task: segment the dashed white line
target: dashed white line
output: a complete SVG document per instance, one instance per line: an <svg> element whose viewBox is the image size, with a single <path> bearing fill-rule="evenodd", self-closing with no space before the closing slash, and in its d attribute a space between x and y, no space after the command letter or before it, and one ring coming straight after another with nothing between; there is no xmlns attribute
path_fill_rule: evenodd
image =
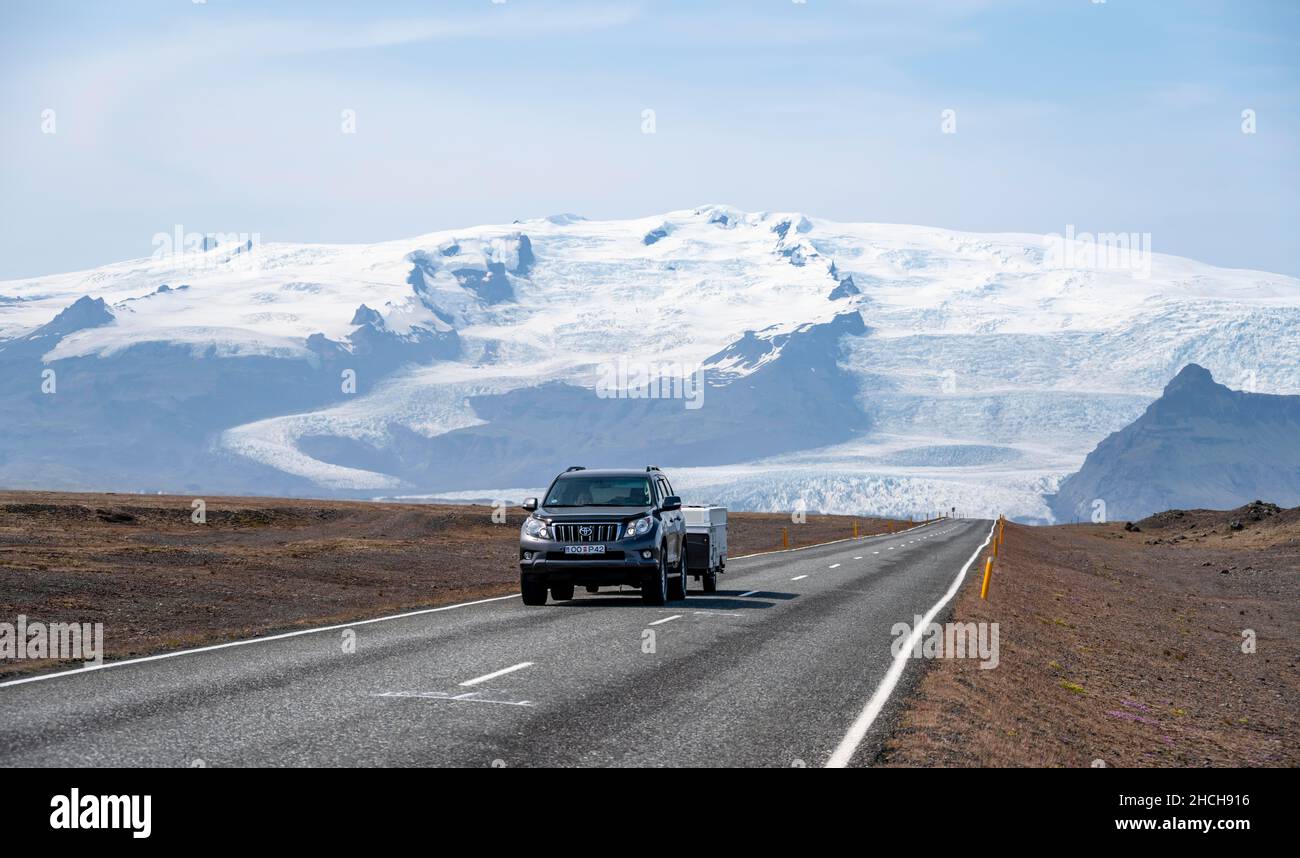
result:
<svg viewBox="0 0 1300 858"><path fill-rule="evenodd" d="M832 564L827 568L832 569L839 568L841 564L837 563L836 564Z"/></svg>
<svg viewBox="0 0 1300 858"><path fill-rule="evenodd" d="M474 696L478 692L472 692L460 695L452 695L447 692L422 692L395 691L372 694L371 697L400 698L417 698L439 700L462 703L475 703L513 706L532 707L537 704L527 700L517 701L485 699Z"/></svg>
<svg viewBox="0 0 1300 858"><path fill-rule="evenodd" d="M459 683L460 687L470 687L513 672L527 668L535 664L529 661L520 663L482 676Z"/></svg>
<svg viewBox="0 0 1300 858"><path fill-rule="evenodd" d="M792 581L797 581L809 577L806 575L807 574L803 575L796 576L790 579Z"/></svg>
<svg viewBox="0 0 1300 858"><path fill-rule="evenodd" d="M863 559L862 556L856 556L852 559L856 560L860 560Z"/></svg>
<svg viewBox="0 0 1300 858"><path fill-rule="evenodd" d="M681 618L682 615L674 615L655 621L647 624L650 626L652 626L661 624Z"/></svg>

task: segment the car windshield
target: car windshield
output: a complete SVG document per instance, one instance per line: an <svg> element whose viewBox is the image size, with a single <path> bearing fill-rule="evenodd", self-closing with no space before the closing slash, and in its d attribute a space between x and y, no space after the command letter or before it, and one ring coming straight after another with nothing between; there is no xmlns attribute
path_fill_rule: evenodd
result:
<svg viewBox="0 0 1300 858"><path fill-rule="evenodd" d="M649 506L651 494L649 480L642 477L568 477L557 480L552 487L545 505L551 507L601 506Z"/></svg>

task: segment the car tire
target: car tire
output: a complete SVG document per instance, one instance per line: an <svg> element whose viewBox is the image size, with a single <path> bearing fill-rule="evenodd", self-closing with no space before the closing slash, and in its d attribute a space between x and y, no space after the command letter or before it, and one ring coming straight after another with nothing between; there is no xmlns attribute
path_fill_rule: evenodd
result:
<svg viewBox="0 0 1300 858"><path fill-rule="evenodd" d="M661 548L657 572L648 576L642 585L641 594L643 602L648 605L659 606L666 603L668 595L668 589L666 551Z"/></svg>
<svg viewBox="0 0 1300 858"><path fill-rule="evenodd" d="M548 589L546 583L542 581L521 580L521 593L523 604L531 606L540 606L547 604Z"/></svg>
<svg viewBox="0 0 1300 858"><path fill-rule="evenodd" d="M670 585L669 596L670 600L685 600L688 595L688 575L685 555L684 551L679 554L679 560L677 564L677 573Z"/></svg>
<svg viewBox="0 0 1300 858"><path fill-rule="evenodd" d="M716 569L711 569L702 576L703 590L706 593L715 593L717 589L718 573Z"/></svg>
<svg viewBox="0 0 1300 858"><path fill-rule="evenodd" d="M550 589L550 593L552 598L557 601L565 601L572 600L574 596L574 585L570 583L562 585L553 585Z"/></svg>
<svg viewBox="0 0 1300 858"><path fill-rule="evenodd" d="M594 594L599 592L599 586L587 585L585 588L586 592L590 594Z"/></svg>

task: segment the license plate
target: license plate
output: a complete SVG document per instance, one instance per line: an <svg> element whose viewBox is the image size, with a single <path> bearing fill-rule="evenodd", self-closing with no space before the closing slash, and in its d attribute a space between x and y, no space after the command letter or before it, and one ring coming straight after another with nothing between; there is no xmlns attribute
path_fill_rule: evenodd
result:
<svg viewBox="0 0 1300 858"><path fill-rule="evenodd" d="M576 555L596 555L605 554L606 546L602 544L585 544L583 545L568 545L564 546L564 553Z"/></svg>

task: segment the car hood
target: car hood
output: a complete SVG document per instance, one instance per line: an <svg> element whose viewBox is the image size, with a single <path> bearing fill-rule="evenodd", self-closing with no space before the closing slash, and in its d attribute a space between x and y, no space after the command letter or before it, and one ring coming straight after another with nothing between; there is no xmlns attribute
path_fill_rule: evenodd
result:
<svg viewBox="0 0 1300 858"><path fill-rule="evenodd" d="M646 507L631 506L623 507L595 506L585 506L583 507L543 507L538 509L537 515L557 522L580 521L620 521L649 514L653 509Z"/></svg>

